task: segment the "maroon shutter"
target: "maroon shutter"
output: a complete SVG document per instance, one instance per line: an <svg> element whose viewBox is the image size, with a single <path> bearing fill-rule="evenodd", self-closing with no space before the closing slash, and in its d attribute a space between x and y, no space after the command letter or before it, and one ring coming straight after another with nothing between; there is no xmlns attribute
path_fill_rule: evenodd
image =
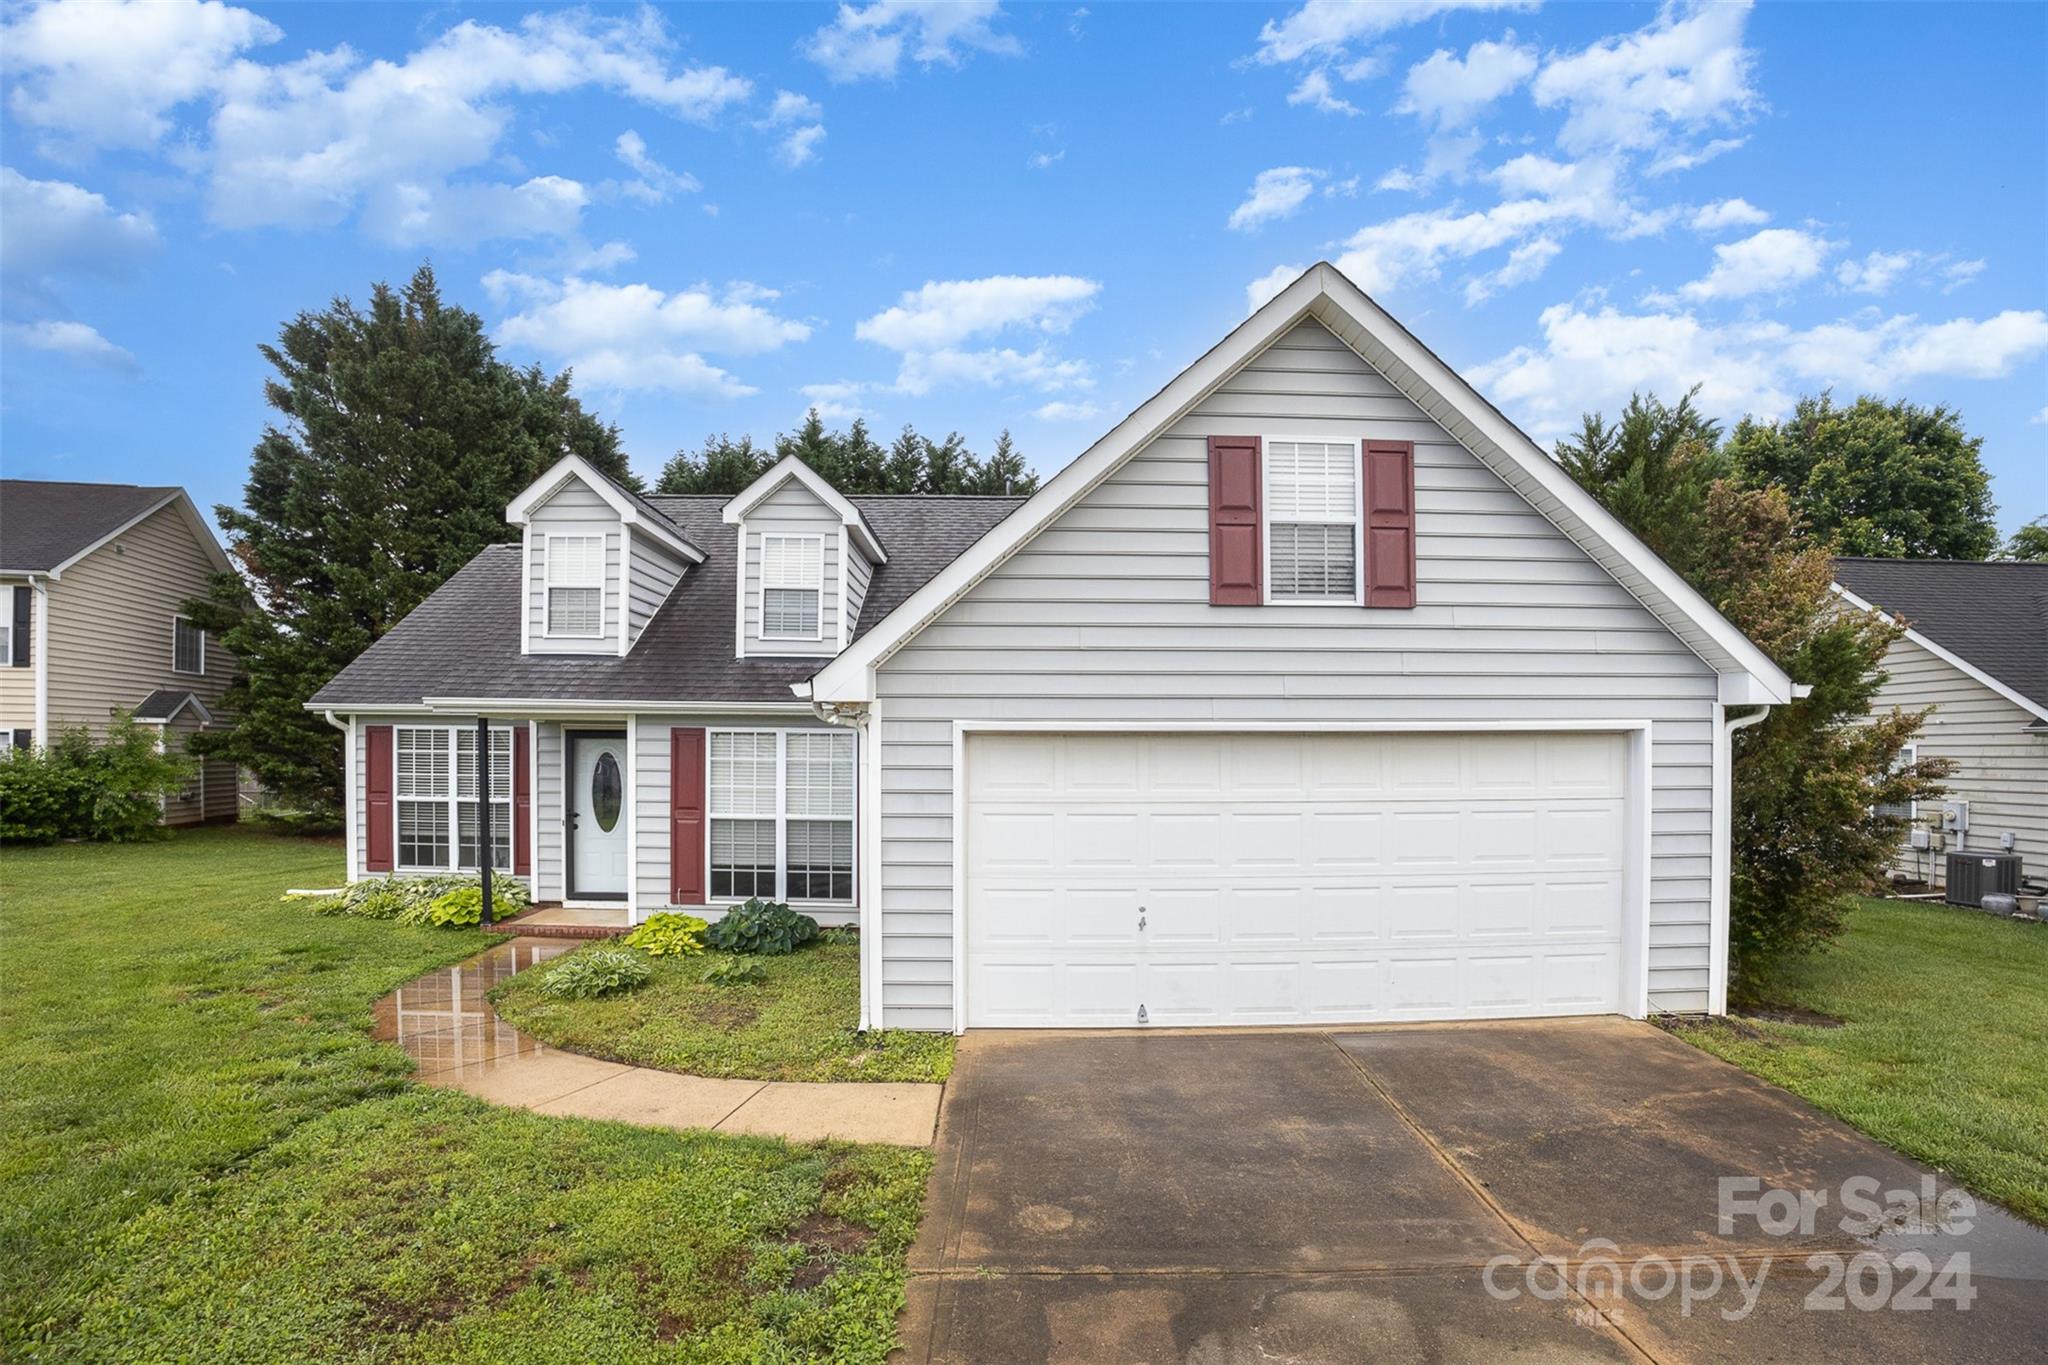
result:
<svg viewBox="0 0 2048 1365"><path fill-rule="evenodd" d="M518 725L513 730L513 778L512 809L513 873L526 876L531 870L531 783L530 726Z"/></svg>
<svg viewBox="0 0 2048 1365"><path fill-rule="evenodd" d="M1210 568L1212 605L1259 606L1261 599L1261 445L1259 437L1209 437L1208 442L1210 506Z"/></svg>
<svg viewBox="0 0 2048 1365"><path fill-rule="evenodd" d="M393 849L395 834L393 798L394 744L393 727L386 725L365 726L366 761L365 768L365 790L368 825L365 870L373 872L390 872L393 868Z"/></svg>
<svg viewBox="0 0 2048 1365"><path fill-rule="evenodd" d="M1371 441L1364 442L1365 509L1365 605L1370 608L1412 608L1416 605L1414 459L1413 442Z"/></svg>
<svg viewBox="0 0 2048 1365"><path fill-rule="evenodd" d="M705 836L706 800L706 731L702 728L672 728L671 733L671 799L670 826L671 848L671 904L700 906L706 902Z"/></svg>

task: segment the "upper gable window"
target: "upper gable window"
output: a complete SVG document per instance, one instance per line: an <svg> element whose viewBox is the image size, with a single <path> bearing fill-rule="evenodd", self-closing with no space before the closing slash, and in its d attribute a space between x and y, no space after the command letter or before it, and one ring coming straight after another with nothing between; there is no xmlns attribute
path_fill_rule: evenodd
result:
<svg viewBox="0 0 2048 1365"><path fill-rule="evenodd" d="M1271 440L1265 445L1266 593L1269 601L1357 604L1360 456L1354 443Z"/></svg>
<svg viewBox="0 0 2048 1365"><path fill-rule="evenodd" d="M597 637L603 634L604 540L602 536L550 536L546 546L546 634L557 637Z"/></svg>
<svg viewBox="0 0 2048 1365"><path fill-rule="evenodd" d="M173 649L172 670L177 673L203 675L205 663L205 632L183 616L173 616Z"/></svg>
<svg viewBox="0 0 2048 1365"><path fill-rule="evenodd" d="M762 540L761 587L761 634L763 638L819 640L823 581L823 538L818 536L764 534Z"/></svg>

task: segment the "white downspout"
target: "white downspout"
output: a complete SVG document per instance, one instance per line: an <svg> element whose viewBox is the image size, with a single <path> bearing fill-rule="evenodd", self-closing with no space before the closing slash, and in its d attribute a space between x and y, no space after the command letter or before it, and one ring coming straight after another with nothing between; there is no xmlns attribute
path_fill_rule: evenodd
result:
<svg viewBox="0 0 2048 1365"><path fill-rule="evenodd" d="M49 599L47 578L32 575L30 579L34 591L33 655L34 685L34 725L33 748L46 748L49 742L49 663L48 640Z"/></svg>
<svg viewBox="0 0 2048 1365"><path fill-rule="evenodd" d="M1771 713L1769 704L1733 720L1725 720L1726 706L1716 703L1713 742L1713 767L1710 868L1710 976L1708 1013L1715 1016L1727 1013L1727 993L1730 962L1732 847L1732 734L1762 721Z"/></svg>
<svg viewBox="0 0 2048 1365"><path fill-rule="evenodd" d="M358 827L355 796L357 756L354 715L343 721L333 709L323 711L325 720L343 733L345 749L344 758L344 811L346 851L345 874L347 882L352 885L359 879Z"/></svg>
<svg viewBox="0 0 2048 1365"><path fill-rule="evenodd" d="M880 947L880 733L878 701L859 708L813 702L814 713L828 724L853 730L857 736L855 811L856 876L860 995L857 1029L863 1033L880 1025L879 993ZM792 686L808 691L808 683Z"/></svg>

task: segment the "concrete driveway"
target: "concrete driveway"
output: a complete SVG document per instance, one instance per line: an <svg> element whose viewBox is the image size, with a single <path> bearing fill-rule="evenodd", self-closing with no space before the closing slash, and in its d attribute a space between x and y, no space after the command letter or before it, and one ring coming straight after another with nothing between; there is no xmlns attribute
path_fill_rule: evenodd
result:
<svg viewBox="0 0 2048 1365"><path fill-rule="evenodd" d="M947 1092L925 1222L914 1252L902 1358L914 1361L1234 1362L1586 1360L2040 1360L2048 1353L2048 1233L1981 1205L1966 1232L1957 1203L1921 1202L1923 1170L1794 1099L1643 1024L1605 1019L1324 1032L968 1034ZM1722 1230L1721 1177L1758 1177L1761 1189L1826 1192L1808 1227L1767 1228L1746 1212ZM1857 1176L1915 1196L1872 1232L1843 1228L1842 1184ZM1965 1252L1964 1281L1921 1275L1917 1251L1935 1271ZM1952 1289L1975 1291L1959 1310Z"/></svg>

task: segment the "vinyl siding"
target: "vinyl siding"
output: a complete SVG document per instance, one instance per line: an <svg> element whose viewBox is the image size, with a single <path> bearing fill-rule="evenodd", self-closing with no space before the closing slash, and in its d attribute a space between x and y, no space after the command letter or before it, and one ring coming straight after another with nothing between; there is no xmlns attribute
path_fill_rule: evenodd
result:
<svg viewBox="0 0 2048 1365"><path fill-rule="evenodd" d="M34 730L35 722L35 669L32 665L23 667L0 665L0 729L11 731L18 729ZM0 579L0 612L5 612L5 624L11 631L14 588L28 585L24 579ZM31 592L29 645L32 645L36 603ZM11 658L19 659L25 642L13 640Z"/></svg>
<svg viewBox="0 0 2048 1365"><path fill-rule="evenodd" d="M564 733L561 723L542 721L535 724L531 803L536 826L533 850L534 899L544 901L560 901L565 893Z"/></svg>
<svg viewBox="0 0 2048 1365"><path fill-rule="evenodd" d="M1892 645L1883 664L1889 676L1873 701L1873 712L1936 708L1923 726L1917 745L1920 758L1949 758L1957 767L1946 783L1949 797L1970 801L1969 848L1997 850L2001 833L2012 832L2031 878L2048 878L2048 735L2024 732L2035 716L1911 640L1901 638ZM1899 871L1943 884L1944 857L1903 848L1895 865Z"/></svg>
<svg viewBox="0 0 2048 1365"><path fill-rule="evenodd" d="M530 653L617 654L621 624L621 577L622 525L610 505L580 480L572 478L530 517L527 533L528 555L528 649ZM603 631L600 636L553 639L546 635L546 548L549 535L604 536L605 546L605 579L603 593Z"/></svg>
<svg viewBox="0 0 2048 1365"><path fill-rule="evenodd" d="M789 480L754 508L744 521L746 540L744 591L742 606L745 642L744 652L750 655L829 656L835 653L839 602L841 523L838 517L799 482ZM767 534L817 535L823 539L823 587L820 604L820 639L813 641L762 638L761 631L761 538Z"/></svg>
<svg viewBox="0 0 2048 1365"><path fill-rule="evenodd" d="M191 785L183 792L174 794L163 801L163 823L175 826L199 823L206 818L206 798L211 794L202 784L200 774L195 771ZM201 727L197 715L189 708L163 727L162 741L165 752L181 753L192 735L198 733Z"/></svg>
<svg viewBox="0 0 2048 1365"><path fill-rule="evenodd" d="M871 581L872 569L865 556L858 548L850 546L846 561L845 584L845 620L843 640L851 641L858 627L861 608Z"/></svg>
<svg viewBox="0 0 2048 1365"><path fill-rule="evenodd" d="M641 632L659 609L685 570L685 564L667 549L644 534L633 534L626 537L630 548L630 573L627 577L627 649L632 649Z"/></svg>
<svg viewBox="0 0 2048 1365"><path fill-rule="evenodd" d="M1708 1007L1711 759L1717 680L1713 671L1504 483L1318 323L1306 322L1272 345L936 619L881 667L882 734L881 1007L884 1027L951 1028L953 724L954 720L1254 722L1652 721L1650 992L1653 1008L1695 1011ZM1216 608L1208 605L1207 436L1250 434L1271 438L1412 440L1416 445L1419 605L1410 611L1310 606Z"/></svg>
<svg viewBox="0 0 2048 1365"><path fill-rule="evenodd" d="M173 505L162 508L70 568L48 588L49 720L51 730L80 725L102 730L116 710L133 708L158 687L195 693L220 724L229 720L219 705L237 665L215 637L207 639L203 675L177 673L172 670L172 621L187 600L205 595L213 568L180 509ZM30 712L32 716L33 669L18 670L31 689Z"/></svg>
<svg viewBox="0 0 2048 1365"><path fill-rule="evenodd" d="M458 726L473 728L476 718L457 716L387 715L361 713L354 715L354 745L349 759L352 765L349 780L353 793L355 855L353 861L359 880L381 878L387 874L367 872L368 830L368 810L365 777L369 727L383 725L395 727L422 726L442 729ZM508 722L502 717L492 717L494 728L509 723L522 728L527 722ZM531 893L536 900L551 898L535 885ZM402 871L397 875L421 875L416 872Z"/></svg>

